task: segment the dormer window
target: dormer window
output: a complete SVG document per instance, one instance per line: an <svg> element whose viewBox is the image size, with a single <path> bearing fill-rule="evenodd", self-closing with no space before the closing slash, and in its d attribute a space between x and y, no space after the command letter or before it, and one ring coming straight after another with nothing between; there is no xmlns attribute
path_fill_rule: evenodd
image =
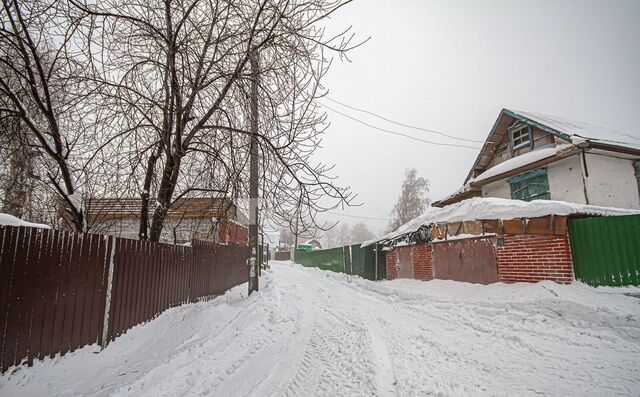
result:
<svg viewBox="0 0 640 397"><path fill-rule="evenodd" d="M533 148L533 143L531 126L527 124L523 123L519 123L509 128L509 132L510 144L512 153L520 149L528 147Z"/></svg>

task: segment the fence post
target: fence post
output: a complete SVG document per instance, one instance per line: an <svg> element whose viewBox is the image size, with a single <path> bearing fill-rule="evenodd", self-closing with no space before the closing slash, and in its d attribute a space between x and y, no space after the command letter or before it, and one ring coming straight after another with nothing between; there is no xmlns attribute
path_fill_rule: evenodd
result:
<svg viewBox="0 0 640 397"><path fill-rule="evenodd" d="M378 260L378 243L374 244L374 253L375 271L375 280L377 281L379 280L378 273L378 265L379 267Z"/></svg>
<svg viewBox="0 0 640 397"><path fill-rule="evenodd" d="M108 267L108 276L106 289L105 308L103 326L102 335L102 339L101 348L103 349L107 346L108 342L108 335L110 316L109 316L111 301L111 296L113 281L114 266L114 262L116 247L116 239L110 236L107 236L108 242L107 244L111 243L111 249L109 262Z"/></svg>
<svg viewBox="0 0 640 397"><path fill-rule="evenodd" d="M342 249L343 253L342 257L343 261L343 273L346 273L346 257L345 246L343 246Z"/></svg>
<svg viewBox="0 0 640 397"><path fill-rule="evenodd" d="M353 275L353 260L352 249L352 245L349 245L349 254L350 270L350 274Z"/></svg>

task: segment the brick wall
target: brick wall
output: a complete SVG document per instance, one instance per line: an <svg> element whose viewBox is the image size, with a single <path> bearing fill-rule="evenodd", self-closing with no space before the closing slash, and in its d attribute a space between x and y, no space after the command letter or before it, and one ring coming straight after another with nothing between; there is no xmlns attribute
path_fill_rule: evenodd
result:
<svg viewBox="0 0 640 397"><path fill-rule="evenodd" d="M411 255L413 268L414 278L425 281L433 280L434 272L431 248L428 244L424 243L424 244L411 245Z"/></svg>
<svg viewBox="0 0 640 397"><path fill-rule="evenodd" d="M499 281L508 282L535 282L545 280L550 280L562 283L571 283L573 279L573 267L568 237L562 236L518 235L503 235L504 245L498 246L497 259Z"/></svg>
<svg viewBox="0 0 640 397"><path fill-rule="evenodd" d="M227 244L231 243L243 245L248 245L248 228L246 227L230 221L223 220L219 222L218 226L219 234L219 242L223 244Z"/></svg>
<svg viewBox="0 0 640 397"><path fill-rule="evenodd" d="M397 259L397 254L395 249L391 249L393 250L385 251L386 267L386 279L391 280L398 278Z"/></svg>

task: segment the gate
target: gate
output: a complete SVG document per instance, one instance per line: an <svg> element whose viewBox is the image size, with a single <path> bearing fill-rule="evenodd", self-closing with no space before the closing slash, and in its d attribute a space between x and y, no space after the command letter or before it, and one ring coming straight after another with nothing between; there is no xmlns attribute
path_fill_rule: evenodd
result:
<svg viewBox="0 0 640 397"><path fill-rule="evenodd" d="M570 240L576 279L593 286L613 286L640 285L640 215L621 216L586 218L571 220L569 226Z"/></svg>
<svg viewBox="0 0 640 397"><path fill-rule="evenodd" d="M397 248L398 262L397 260L398 274L398 278L413 278L413 267L411 255L411 246L402 246Z"/></svg>
<svg viewBox="0 0 640 397"><path fill-rule="evenodd" d="M433 255L434 277L437 279L447 279L466 282L486 284L494 283L498 281L497 263L496 256L496 237L479 237L454 240L447 240L433 243Z"/></svg>

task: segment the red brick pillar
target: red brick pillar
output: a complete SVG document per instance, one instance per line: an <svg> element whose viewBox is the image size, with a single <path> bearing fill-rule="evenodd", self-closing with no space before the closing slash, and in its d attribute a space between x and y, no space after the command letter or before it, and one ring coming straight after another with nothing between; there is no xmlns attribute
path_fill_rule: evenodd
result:
<svg viewBox="0 0 640 397"><path fill-rule="evenodd" d="M390 249L392 250L385 251L386 269L386 279L391 280L398 278L397 259L397 253L395 249Z"/></svg>
<svg viewBox="0 0 640 397"><path fill-rule="evenodd" d="M499 282L536 282L544 280L548 280L567 284L573 282L573 266L569 241L567 236L547 235L503 235L503 244L498 244L497 261Z"/></svg>
<svg viewBox="0 0 640 397"><path fill-rule="evenodd" d="M429 244L425 243L411 246L411 256L413 268L413 275L415 279L426 281L433 280L434 276L434 272L431 248Z"/></svg>

